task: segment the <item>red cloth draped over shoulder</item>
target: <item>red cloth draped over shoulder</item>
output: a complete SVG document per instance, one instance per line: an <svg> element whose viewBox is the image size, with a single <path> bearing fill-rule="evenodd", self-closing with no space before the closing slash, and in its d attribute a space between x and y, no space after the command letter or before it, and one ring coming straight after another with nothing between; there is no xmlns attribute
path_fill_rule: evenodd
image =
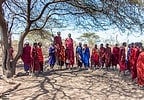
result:
<svg viewBox="0 0 144 100"><path fill-rule="evenodd" d="M40 71L40 66L38 56L38 48L33 47L32 50L32 70L35 71Z"/></svg>
<svg viewBox="0 0 144 100"><path fill-rule="evenodd" d="M45 61L44 60L42 50L43 49L39 47L37 48L38 56L38 60L41 62Z"/></svg>
<svg viewBox="0 0 144 100"><path fill-rule="evenodd" d="M118 63L119 56L119 52L120 48L118 47L114 47L112 53L113 57L112 55L112 65L117 65Z"/></svg>
<svg viewBox="0 0 144 100"><path fill-rule="evenodd" d="M144 87L144 52L141 52L138 58L136 68L137 66L137 78L138 80L137 81L139 85L143 85Z"/></svg>
<svg viewBox="0 0 144 100"><path fill-rule="evenodd" d="M54 39L54 44L57 45L58 44L61 48L62 44L62 40L60 36L55 36Z"/></svg>
<svg viewBox="0 0 144 100"><path fill-rule="evenodd" d="M99 53L98 49L94 48L92 49L91 62L91 63L95 63L98 64L99 62Z"/></svg>
<svg viewBox="0 0 144 100"><path fill-rule="evenodd" d="M131 67L132 79L135 79L137 76L137 71L136 64L138 57L139 53L139 49L137 48L132 48L131 53L131 57L130 55L131 59L130 58Z"/></svg>
<svg viewBox="0 0 144 100"><path fill-rule="evenodd" d="M120 71L124 71L126 68L126 57L125 48L124 47L120 47L119 57L119 61Z"/></svg>
<svg viewBox="0 0 144 100"><path fill-rule="evenodd" d="M105 50L105 63L107 67L110 66L111 60L111 48L109 47L108 46Z"/></svg>
<svg viewBox="0 0 144 100"><path fill-rule="evenodd" d="M66 52L66 57L69 61L70 59L70 65L73 65L74 63L74 52L73 43L73 39L72 38L68 38L65 40ZM67 56L68 56L68 57L67 58Z"/></svg>
<svg viewBox="0 0 144 100"><path fill-rule="evenodd" d="M31 65L32 58L31 55L31 46L26 46L23 48L23 52L21 57L24 63L28 65Z"/></svg>

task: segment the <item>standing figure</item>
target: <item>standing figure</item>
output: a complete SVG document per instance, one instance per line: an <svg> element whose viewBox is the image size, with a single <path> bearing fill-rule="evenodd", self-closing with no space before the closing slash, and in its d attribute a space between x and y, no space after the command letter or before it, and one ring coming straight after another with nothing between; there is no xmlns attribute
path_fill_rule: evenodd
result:
<svg viewBox="0 0 144 100"><path fill-rule="evenodd" d="M27 71L31 71L32 58L31 55L31 47L27 41L24 45L23 50L21 57L22 60L24 64L24 69L27 75L29 72Z"/></svg>
<svg viewBox="0 0 144 100"><path fill-rule="evenodd" d="M33 44L32 53L32 73L38 72L39 74L40 70L40 67L38 55L38 49L37 45L39 44L35 43Z"/></svg>
<svg viewBox="0 0 144 100"><path fill-rule="evenodd" d="M125 76L126 64L126 52L125 48L126 46L126 42L124 42L120 48L119 55L119 62L120 70L120 74L122 71Z"/></svg>
<svg viewBox="0 0 144 100"><path fill-rule="evenodd" d="M105 65L107 70L110 68L111 64L111 47L110 49L109 44L106 44L105 55Z"/></svg>
<svg viewBox="0 0 144 100"><path fill-rule="evenodd" d="M119 53L120 47L119 49L118 44L116 44L114 48L113 46L112 55L112 67L115 67L116 70L117 66L117 65L119 62L118 63L119 57Z"/></svg>
<svg viewBox="0 0 144 100"><path fill-rule="evenodd" d="M142 47L140 51L140 53L138 57L136 68L137 68L137 81L138 85L144 87L144 48Z"/></svg>
<svg viewBox="0 0 144 100"><path fill-rule="evenodd" d="M61 46L59 56L58 60L59 59L58 65L59 63L59 65L62 70L62 66L64 66L65 60L65 47L63 46Z"/></svg>
<svg viewBox="0 0 144 100"><path fill-rule="evenodd" d="M131 50L131 68L132 80L136 79L137 75L137 71L136 64L139 54L139 48L137 44L135 43L132 49Z"/></svg>
<svg viewBox="0 0 144 100"><path fill-rule="evenodd" d="M52 43L49 48L49 58L48 62L50 66L50 67L52 70L54 66L56 61L55 51L55 47L53 43Z"/></svg>
<svg viewBox="0 0 144 100"><path fill-rule="evenodd" d="M37 47L38 51L38 58L40 67L40 71L43 72L43 67L44 59L42 50L41 46L42 48L42 43L40 41L38 44L38 49Z"/></svg>
<svg viewBox="0 0 144 100"><path fill-rule="evenodd" d="M68 38L65 40L66 54L66 62L70 63L68 65L70 69L70 64L73 68L74 62L74 52L73 43L73 39L71 38L71 34L68 34Z"/></svg>
<svg viewBox="0 0 144 100"><path fill-rule="evenodd" d="M62 44L61 33L59 32L57 32L57 36L54 37L54 44L56 48L55 47L56 51L56 61L58 65L60 53Z"/></svg>
<svg viewBox="0 0 144 100"><path fill-rule="evenodd" d="M87 45L88 44L84 44L83 51L83 55L82 59L83 57L83 62L86 69L90 68L89 67L89 63L90 55L90 51Z"/></svg>
<svg viewBox="0 0 144 100"><path fill-rule="evenodd" d="M130 64L131 58L130 60L131 56L132 44L129 44L128 47L127 54L127 58L126 63L127 69L130 73L131 71L131 62Z"/></svg>
<svg viewBox="0 0 144 100"><path fill-rule="evenodd" d="M100 56L100 65L103 69L104 66L105 60L105 47L104 49L103 44L101 44L100 47L99 58Z"/></svg>
<svg viewBox="0 0 144 100"><path fill-rule="evenodd" d="M95 43L95 47L92 49L91 60L91 68L93 65L96 69L96 66L99 66L99 51L96 44Z"/></svg>
<svg viewBox="0 0 144 100"><path fill-rule="evenodd" d="M77 66L80 67L81 70L82 64L82 58L83 60L82 53L82 43L78 43L80 44L76 47L76 58Z"/></svg>

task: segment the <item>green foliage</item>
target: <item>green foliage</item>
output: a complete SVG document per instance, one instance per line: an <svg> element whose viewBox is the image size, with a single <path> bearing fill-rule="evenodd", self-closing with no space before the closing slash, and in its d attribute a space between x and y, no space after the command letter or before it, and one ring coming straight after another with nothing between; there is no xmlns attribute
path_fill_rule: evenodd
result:
<svg viewBox="0 0 144 100"><path fill-rule="evenodd" d="M32 43L35 42L39 42L39 41L43 42L43 43L52 41L52 35L49 31L43 30L36 30L29 32L29 33L26 38L25 40L27 40Z"/></svg>
<svg viewBox="0 0 144 100"><path fill-rule="evenodd" d="M84 33L78 38L77 39L82 42L86 42L90 45L93 45L99 41L101 40L99 40L100 38L97 34L93 33Z"/></svg>

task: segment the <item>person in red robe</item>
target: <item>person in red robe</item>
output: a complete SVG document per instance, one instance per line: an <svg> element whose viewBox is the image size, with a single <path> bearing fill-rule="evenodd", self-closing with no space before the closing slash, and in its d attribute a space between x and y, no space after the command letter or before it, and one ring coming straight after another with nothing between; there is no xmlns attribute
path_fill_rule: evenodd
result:
<svg viewBox="0 0 144 100"><path fill-rule="evenodd" d="M112 67L116 67L114 68L117 69L117 65L119 62L118 63L119 55L119 50L120 50L118 46L118 44L116 44L114 48L113 46L112 55Z"/></svg>
<svg viewBox="0 0 144 100"><path fill-rule="evenodd" d="M32 72L34 75L37 71L39 74L40 68L40 67L38 55L38 49L37 45L39 44L35 43L33 45L32 51L31 55L32 53Z"/></svg>
<svg viewBox="0 0 144 100"><path fill-rule="evenodd" d="M136 64L139 54L139 48L137 43L136 42L134 46L131 50L131 62L130 60L131 64L131 68L132 80L135 80L137 77L137 71Z"/></svg>
<svg viewBox="0 0 144 100"><path fill-rule="evenodd" d="M109 44L106 44L105 53L105 65L107 70L109 70L109 69L111 65L111 47L110 49Z"/></svg>
<svg viewBox="0 0 144 100"><path fill-rule="evenodd" d="M60 56L59 58L61 49L62 44L61 33L59 32L57 32L57 36L54 37L54 44L56 48L56 61L58 65L59 60Z"/></svg>
<svg viewBox="0 0 144 100"><path fill-rule="evenodd" d="M32 58L31 55L31 47L27 41L24 45L23 50L21 57L22 60L24 64L24 69L28 75L29 72L27 71L31 71Z"/></svg>
<svg viewBox="0 0 144 100"><path fill-rule="evenodd" d="M37 50L38 52L38 57L40 68L40 72L43 72L43 65L44 59L42 50L41 46L42 48L42 43L40 42L39 41Z"/></svg>
<svg viewBox="0 0 144 100"><path fill-rule="evenodd" d="M61 33L59 32L57 32L57 36L54 37L54 45L57 45L58 44L61 48L62 44Z"/></svg>
<svg viewBox="0 0 144 100"><path fill-rule="evenodd" d="M65 47L63 46L61 46L59 58L59 63L58 61L60 68L61 70L63 65L64 67L65 59Z"/></svg>
<svg viewBox="0 0 144 100"><path fill-rule="evenodd" d="M126 64L126 52L125 48L126 46L126 42L124 42L120 48L119 55L119 62L120 70L120 74L122 71L125 76Z"/></svg>
<svg viewBox="0 0 144 100"><path fill-rule="evenodd" d="M67 37L65 41L66 53L66 62L69 62L68 66L70 67L70 64L73 68L74 62L74 52L73 43L73 39L71 38L71 34L68 34L68 39Z"/></svg>
<svg viewBox="0 0 144 100"><path fill-rule="evenodd" d="M94 68L99 67L99 51L96 44L95 43L95 47L92 49L91 60L91 67L94 67L92 66L96 67Z"/></svg>
<svg viewBox="0 0 144 100"><path fill-rule="evenodd" d="M136 68L137 68L137 81L138 85L144 87L144 48L141 48L140 53L138 57Z"/></svg>
<svg viewBox="0 0 144 100"><path fill-rule="evenodd" d="M104 66L105 60L105 47L104 49L103 44L101 44L100 46L99 57L100 61L100 65L103 69Z"/></svg>

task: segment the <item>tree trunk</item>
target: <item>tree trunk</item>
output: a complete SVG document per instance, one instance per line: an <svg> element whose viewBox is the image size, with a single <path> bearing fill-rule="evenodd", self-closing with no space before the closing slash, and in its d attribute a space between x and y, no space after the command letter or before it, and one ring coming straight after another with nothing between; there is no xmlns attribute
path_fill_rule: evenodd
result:
<svg viewBox="0 0 144 100"><path fill-rule="evenodd" d="M7 23L4 18L2 14L0 14L0 19L1 19L0 23L1 29L2 45L2 49L3 53L2 58L2 64L3 74L7 76L8 77L12 77L11 69L12 71L12 69L10 65L10 54L9 49L10 51L10 46L8 42L7 29L8 31L7 24Z"/></svg>
<svg viewBox="0 0 144 100"><path fill-rule="evenodd" d="M4 75L9 78L10 77L12 77L14 73L13 73L12 69L14 68L10 65L12 65L12 61L10 59L10 46L8 40L8 33L7 35L8 31L7 23L4 17L4 13L3 10L2 5L5 1L6 0L2 0L0 3L0 20L1 18L0 23L0 29L1 33L2 47L2 53L3 51L2 55L3 53L2 58L2 65L3 75Z"/></svg>

